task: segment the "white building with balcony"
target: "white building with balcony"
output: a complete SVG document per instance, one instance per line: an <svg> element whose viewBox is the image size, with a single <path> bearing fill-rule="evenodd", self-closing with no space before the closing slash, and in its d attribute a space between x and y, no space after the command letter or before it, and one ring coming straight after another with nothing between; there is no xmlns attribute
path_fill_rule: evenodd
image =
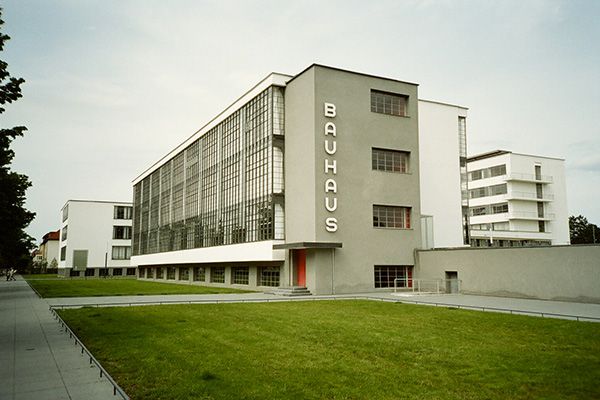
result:
<svg viewBox="0 0 600 400"><path fill-rule="evenodd" d="M570 244L564 163L564 159L514 153L502 150L497 150L468 158L467 163L468 172L470 244L475 247L508 247Z"/></svg>

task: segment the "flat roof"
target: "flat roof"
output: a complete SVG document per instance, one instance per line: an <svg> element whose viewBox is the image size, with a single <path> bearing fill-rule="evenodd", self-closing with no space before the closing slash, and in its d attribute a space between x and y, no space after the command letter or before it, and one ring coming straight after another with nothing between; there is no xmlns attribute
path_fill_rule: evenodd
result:
<svg viewBox="0 0 600 400"><path fill-rule="evenodd" d="M368 77L388 80L416 86L419 86L419 84L411 82L399 80L397 79L380 76L344 69L336 67L329 66L317 63L313 63L297 74L291 79L287 82L288 84L301 75L310 69L314 67L319 67L339 71Z"/></svg>
<svg viewBox="0 0 600 400"><path fill-rule="evenodd" d="M132 206L134 202L128 201L116 201L96 200L84 200L74 199L70 199L66 201L66 202L61 209L61 210L65 208L66 205L71 202L90 203L102 203L106 204L106 203L110 204L127 205Z"/></svg>
<svg viewBox="0 0 600 400"><path fill-rule="evenodd" d="M465 110L469 110L469 108L467 107L455 104L447 103L448 102L443 102L431 100L422 99L418 99L419 102L424 102L436 104L453 107L460 108Z"/></svg>
<svg viewBox="0 0 600 400"><path fill-rule="evenodd" d="M479 154L467 158L467 162L472 162L495 157L506 154L512 154L522 156L540 158L550 159L562 161L566 160L563 158L544 156L531 154L519 153L514 152L506 150L494 150L489 152Z"/></svg>

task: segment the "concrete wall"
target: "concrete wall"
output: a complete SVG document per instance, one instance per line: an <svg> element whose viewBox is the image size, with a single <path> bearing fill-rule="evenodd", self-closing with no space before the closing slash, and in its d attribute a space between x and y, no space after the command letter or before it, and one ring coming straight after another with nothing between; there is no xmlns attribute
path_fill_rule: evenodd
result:
<svg viewBox="0 0 600 400"><path fill-rule="evenodd" d="M422 100L419 100L419 152L420 164L421 210L422 214L432 216L433 222L433 243L428 244L433 247L458 247L463 245L463 231L459 153L458 116L466 116L467 109L461 107Z"/></svg>
<svg viewBox="0 0 600 400"><path fill-rule="evenodd" d="M414 265L413 249L421 245L419 173L418 115L417 86L413 84L348 72L320 66L312 66L289 82L286 88L285 154L286 206L286 242L316 241L323 242L343 242L343 248L335 250L335 267L331 250L308 251L306 261L307 287L314 293L345 293L374 290L374 265ZM386 229L373 227L373 204L412 207L411 229ZM372 151L373 147L410 152L409 173L403 174L372 170ZM371 112L370 99L372 89L405 95L409 97L406 117L387 115ZM332 192L326 193L325 184L328 178L335 179L337 186L337 210L330 212L325 208L326 196L333 197ZM325 150L325 140L335 140L338 148L334 155L328 155ZM336 104L336 117L325 117L324 103ZM337 218L338 229L334 232L327 231L325 222L327 218ZM324 135L327 122L335 123L337 136ZM336 174L325 170L326 160L337 162ZM331 275L335 268L333 290Z"/></svg>
<svg viewBox="0 0 600 400"><path fill-rule="evenodd" d="M581 246L564 246L521 248L450 249L428 250L418 251L415 272L415 279L445 279L445 271L457 271L462 285L462 293L572 301L600 303L600 245L583 245Z"/></svg>

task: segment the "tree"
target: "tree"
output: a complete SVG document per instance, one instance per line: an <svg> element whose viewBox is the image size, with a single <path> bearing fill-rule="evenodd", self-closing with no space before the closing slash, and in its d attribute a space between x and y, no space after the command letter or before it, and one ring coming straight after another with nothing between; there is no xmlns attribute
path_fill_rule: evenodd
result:
<svg viewBox="0 0 600 400"><path fill-rule="evenodd" d="M30 251L34 246L34 239L25 233L25 229L34 218L35 214L24 208L26 190L32 185L27 176L11 171L10 166L15 154L10 148L11 142L16 138L22 136L26 129L23 125L18 127L0 129L0 267L14 267L18 269L23 269L31 262ZM0 115L5 111L4 105L12 103L22 97L20 85L24 83L24 79L11 77L8 71L8 64L0 59ZM2 8L0 8L0 51L4 50L4 45L11 37L2 33L1 29L4 22L2 18Z"/></svg>
<svg viewBox="0 0 600 400"><path fill-rule="evenodd" d="M569 216L569 222L570 236L571 244L587 244L600 243L600 229L594 224L589 223L587 219L584 216L580 215L576 217L574 216Z"/></svg>

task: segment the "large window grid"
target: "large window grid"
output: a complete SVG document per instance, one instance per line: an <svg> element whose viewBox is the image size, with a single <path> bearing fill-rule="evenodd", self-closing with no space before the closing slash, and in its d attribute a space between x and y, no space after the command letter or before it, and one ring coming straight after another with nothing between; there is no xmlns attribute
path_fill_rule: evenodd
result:
<svg viewBox="0 0 600 400"><path fill-rule="evenodd" d="M401 173L408 173L408 168L409 152L372 148L372 169L374 170Z"/></svg>
<svg viewBox="0 0 600 400"><path fill-rule="evenodd" d="M507 184L506 183L484 187L469 190L469 194L471 199L479 198L498 195L507 193Z"/></svg>
<svg viewBox="0 0 600 400"><path fill-rule="evenodd" d="M470 216L477 216L494 214L509 213L509 207L507 202L502 203L498 203L494 204L475 207L470 207Z"/></svg>
<svg viewBox="0 0 600 400"><path fill-rule="evenodd" d="M283 193L283 151L274 155L273 135L283 135L283 88L271 87L257 96L221 123L209 131L162 166L150 176L145 178L134 187L134 223L133 246L135 255L236 243L284 238L282 197L278 195L275 206L273 183L277 179L278 193ZM279 164L278 173L282 176L273 177L275 156Z"/></svg>
<svg viewBox="0 0 600 400"><path fill-rule="evenodd" d="M113 239L131 239L131 227L129 226L113 226Z"/></svg>
<svg viewBox="0 0 600 400"><path fill-rule="evenodd" d="M389 93L373 90L371 90L371 111L373 112L399 116L406 116L406 108L408 96L404 95Z"/></svg>
<svg viewBox="0 0 600 400"><path fill-rule="evenodd" d="M210 279L212 283L225 283L225 268L223 267L211 267L210 270L210 275L211 279Z"/></svg>
<svg viewBox="0 0 600 400"><path fill-rule="evenodd" d="M233 284L237 284L248 285L249 283L249 267L232 267L232 282Z"/></svg>
<svg viewBox="0 0 600 400"><path fill-rule="evenodd" d="M203 267L194 267L193 272L193 280L196 281L205 281L205 268Z"/></svg>
<svg viewBox="0 0 600 400"><path fill-rule="evenodd" d="M112 246L112 260L129 260L131 256L131 247L129 246Z"/></svg>
<svg viewBox="0 0 600 400"><path fill-rule="evenodd" d="M411 225L411 207L391 206L373 205L373 226L381 228L406 229L410 229Z"/></svg>
<svg viewBox="0 0 600 400"><path fill-rule="evenodd" d="M412 287L412 266L374 266L374 284L375 288L389 288L394 287L394 282L397 278L396 287Z"/></svg>
<svg viewBox="0 0 600 400"><path fill-rule="evenodd" d="M507 165L503 164L498 165L482 169L471 171L468 175L469 181L473 181L487 178L506 175L506 166Z"/></svg>
<svg viewBox="0 0 600 400"><path fill-rule="evenodd" d="M280 267L275 267L271 266L269 267L260 267L259 278L259 285L261 286L278 287L280 284Z"/></svg>

